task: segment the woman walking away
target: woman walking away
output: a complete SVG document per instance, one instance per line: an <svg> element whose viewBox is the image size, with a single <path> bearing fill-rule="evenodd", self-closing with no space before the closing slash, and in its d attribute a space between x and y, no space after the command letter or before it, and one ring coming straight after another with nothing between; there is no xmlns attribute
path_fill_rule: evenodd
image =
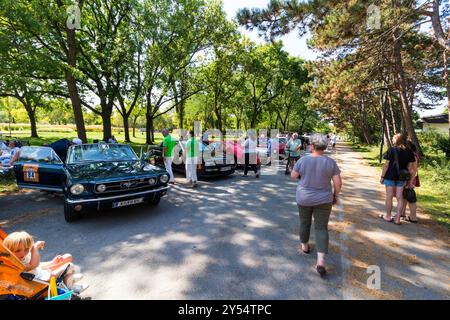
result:
<svg viewBox="0 0 450 320"><path fill-rule="evenodd" d="M298 185L296 193L296 200L299 208L300 226L300 239L301 245L300 249L305 253L310 253L310 248L309 241L312 219L314 216L314 222L317 251L317 259L316 270L322 277L326 275L325 260L325 256L328 252L329 239L328 228L329 217L331 213L332 205L337 203L337 199L342 187L342 181L340 175L340 170L334 160L324 155L328 143L327 136L316 134L311 137L311 155L305 156L300 158L295 165L291 174L292 179L300 179ZM331 184L331 180L333 181L334 191Z"/></svg>
<svg viewBox="0 0 450 320"><path fill-rule="evenodd" d="M404 196L406 194L405 200L403 205L402 216L405 220L413 223L417 223L417 214L416 216L417 208L416 201L417 201L414 189L416 187L420 187L420 182L418 173L419 163L419 154L417 148L414 143L408 140L407 143L407 148L413 152L415 158L414 169L414 174L412 175L414 178L412 184L405 185ZM410 214L407 216L405 215L406 211L407 204L409 207ZM414 190L410 192L409 190ZM410 193L405 193L408 191Z"/></svg>
<svg viewBox="0 0 450 320"><path fill-rule="evenodd" d="M386 215L379 215L379 217L389 222L395 222L395 224L400 225L400 220L402 213L404 200L403 195L404 185L411 185L415 176L415 170L414 168L416 160L412 151L406 148L406 134L394 134L393 141L394 147L389 148L384 157L386 161L383 167L380 183L384 184L386 187ZM397 214L394 219L391 215L393 204L393 199L394 195L397 199Z"/></svg>

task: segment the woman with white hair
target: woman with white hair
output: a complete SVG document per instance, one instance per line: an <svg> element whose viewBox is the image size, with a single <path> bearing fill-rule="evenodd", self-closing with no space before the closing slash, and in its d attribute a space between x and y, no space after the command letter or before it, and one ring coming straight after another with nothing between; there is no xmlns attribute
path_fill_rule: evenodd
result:
<svg viewBox="0 0 450 320"><path fill-rule="evenodd" d="M331 213L332 205L337 203L337 199L342 187L342 183L340 175L340 170L334 160L324 155L328 143L327 136L316 134L311 137L311 155L302 157L296 163L291 174L292 179L299 179L296 195L296 199L299 210L300 224L300 240L301 244L300 249L305 253L310 253L310 248L309 241L312 219L314 216L314 222L317 251L317 259L316 270L322 277L326 275L325 262L325 256L328 252L329 239L328 228L329 217ZM334 191L330 182L333 181Z"/></svg>

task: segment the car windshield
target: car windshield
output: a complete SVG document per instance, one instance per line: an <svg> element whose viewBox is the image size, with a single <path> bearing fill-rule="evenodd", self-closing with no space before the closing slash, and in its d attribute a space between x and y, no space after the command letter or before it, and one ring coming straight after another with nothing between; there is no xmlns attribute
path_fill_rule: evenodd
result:
<svg viewBox="0 0 450 320"><path fill-rule="evenodd" d="M60 159L52 148L48 147L22 147L20 151L19 161L24 162L31 162L46 163L57 164L62 163Z"/></svg>
<svg viewBox="0 0 450 320"><path fill-rule="evenodd" d="M68 165L69 164L84 162L111 161L134 161L139 160L136 154L129 145L125 145L100 143L101 144L93 144L72 146L69 150L69 155L67 161Z"/></svg>

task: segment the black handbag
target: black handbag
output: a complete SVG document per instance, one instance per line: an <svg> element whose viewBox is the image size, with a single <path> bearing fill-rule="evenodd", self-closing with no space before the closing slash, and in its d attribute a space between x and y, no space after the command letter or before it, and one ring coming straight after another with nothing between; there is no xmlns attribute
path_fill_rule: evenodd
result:
<svg viewBox="0 0 450 320"><path fill-rule="evenodd" d="M409 170L405 169L400 169L399 166L398 155L398 151L395 147L394 150L395 150L394 155L395 159L394 164L395 167L398 175L398 180L401 181L407 181L411 179L411 176Z"/></svg>
<svg viewBox="0 0 450 320"><path fill-rule="evenodd" d="M411 188L404 188L403 193L403 198L407 200L407 202L412 203L413 203L417 202L417 198L415 190Z"/></svg>

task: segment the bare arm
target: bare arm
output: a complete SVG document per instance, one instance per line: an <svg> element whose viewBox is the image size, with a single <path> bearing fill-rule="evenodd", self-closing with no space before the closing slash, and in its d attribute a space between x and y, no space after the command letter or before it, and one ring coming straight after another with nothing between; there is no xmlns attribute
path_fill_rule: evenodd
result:
<svg viewBox="0 0 450 320"><path fill-rule="evenodd" d="M31 249L31 259L29 264L25 265L25 271L29 271L34 269L40 265L40 257L37 246L33 246Z"/></svg>
<svg viewBox="0 0 450 320"><path fill-rule="evenodd" d="M384 177L389 167L389 160L386 160L384 165L383 165L381 177L380 183L383 183L384 181Z"/></svg>
<svg viewBox="0 0 450 320"><path fill-rule="evenodd" d="M333 176L332 180L333 180L334 191L333 194L333 199L332 203L333 205L337 203L337 198L342 188L342 180L340 174L338 175Z"/></svg>
<svg viewBox="0 0 450 320"><path fill-rule="evenodd" d="M299 172L298 172L294 170L292 170L291 174L291 178L295 180L298 179L299 179L300 176Z"/></svg>
<svg viewBox="0 0 450 320"><path fill-rule="evenodd" d="M15 152L9 163L9 166L11 166L18 160L20 155L20 151L16 151L18 152Z"/></svg>
<svg viewBox="0 0 450 320"><path fill-rule="evenodd" d="M417 170L417 161L413 162L408 163L408 167L407 167L410 174L410 180L408 181L408 185L409 187L413 187L414 185L414 181L416 176Z"/></svg>
<svg viewBox="0 0 450 320"><path fill-rule="evenodd" d="M333 179L334 193L332 193L336 196L338 196L341 191L342 187L342 179L340 175L341 174L333 176L332 181Z"/></svg>

